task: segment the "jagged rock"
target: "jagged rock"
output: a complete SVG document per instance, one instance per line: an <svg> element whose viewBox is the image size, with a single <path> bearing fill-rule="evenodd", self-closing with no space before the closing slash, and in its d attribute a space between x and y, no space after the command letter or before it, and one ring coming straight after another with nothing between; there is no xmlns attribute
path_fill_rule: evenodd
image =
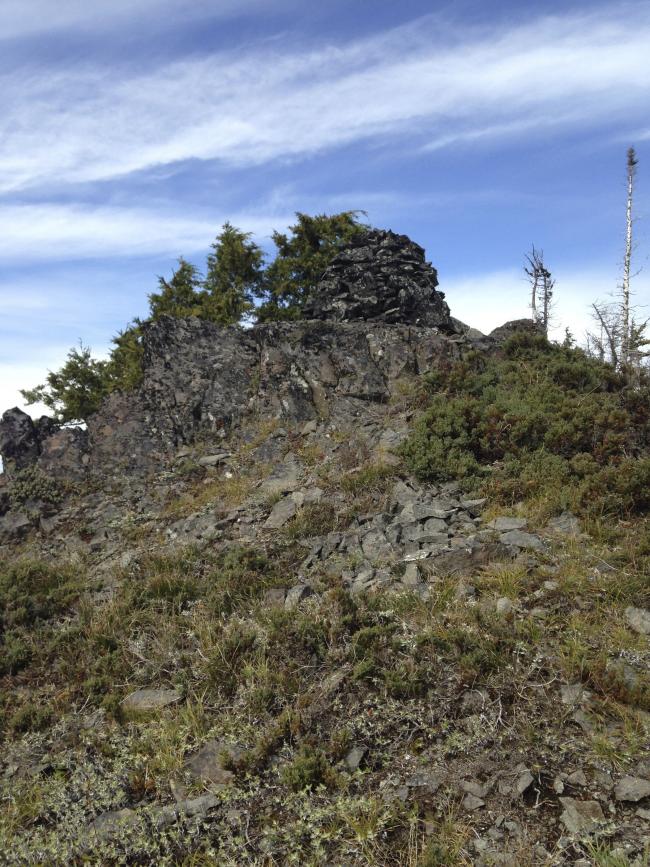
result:
<svg viewBox="0 0 650 867"><path fill-rule="evenodd" d="M41 453L43 440L54 433L59 428L53 420L45 416L35 422L27 413L16 407L5 411L0 421L0 453L3 459L5 472L10 476L21 470L35 463Z"/></svg>
<svg viewBox="0 0 650 867"><path fill-rule="evenodd" d="M601 806L597 801L582 801L562 796L560 800L564 810L560 818L565 827L570 834L579 836L596 832L605 819Z"/></svg>
<svg viewBox="0 0 650 867"><path fill-rule="evenodd" d="M630 776L625 776L615 785L614 794L616 800L627 802L637 802L645 798L650 797L650 781L642 778Z"/></svg>
<svg viewBox="0 0 650 867"><path fill-rule="evenodd" d="M519 530L511 530L499 536L500 541L504 544L523 549L538 550L543 549L543 543L539 537L535 535L523 532Z"/></svg>
<svg viewBox="0 0 650 867"><path fill-rule="evenodd" d="M409 323L437 327L449 333L457 332L443 294L435 290L438 284L436 271L425 259L425 250L405 236L382 230L371 230L360 234L331 261L312 295L305 304L304 312L305 318L326 319L331 321L378 320L391 323Z"/></svg>
<svg viewBox="0 0 650 867"><path fill-rule="evenodd" d="M9 511L0 518L0 541L6 541L20 539L24 537L34 526L34 522L30 516L24 512L14 511Z"/></svg>
<svg viewBox="0 0 650 867"><path fill-rule="evenodd" d="M487 524L488 527L501 532L520 530L523 530L527 525L527 521L521 518L505 516L501 516L494 519Z"/></svg>
<svg viewBox="0 0 650 867"><path fill-rule="evenodd" d="M279 529L295 516L297 509L295 501L289 496L278 502L274 505L270 514L264 525L268 529Z"/></svg>
<svg viewBox="0 0 650 867"><path fill-rule="evenodd" d="M527 768L518 778L514 785L514 792L520 796L524 794L534 782L534 777Z"/></svg>

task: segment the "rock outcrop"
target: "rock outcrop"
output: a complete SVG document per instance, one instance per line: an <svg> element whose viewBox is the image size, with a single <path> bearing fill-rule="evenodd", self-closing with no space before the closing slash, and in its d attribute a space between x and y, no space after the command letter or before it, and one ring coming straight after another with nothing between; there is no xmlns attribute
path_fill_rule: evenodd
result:
<svg viewBox="0 0 650 867"><path fill-rule="evenodd" d="M0 448L7 478L33 466L58 479L75 481L89 474L103 476L117 472L143 475L166 464L183 447L204 436L225 436L247 416L301 422L317 419L348 427L358 419L382 415L407 378L424 373L446 358L456 357L465 344L487 349L528 322L510 323L486 338L453 318L438 286L436 270L425 260L424 250L405 236L388 231L373 230L360 235L333 260L305 308L305 318L299 322L262 324L249 329L221 326L203 320L164 317L143 326L143 384L132 393L113 393L87 422L87 429L59 428L49 417L35 421L16 408L5 413L0 422Z"/></svg>
<svg viewBox="0 0 650 867"><path fill-rule="evenodd" d="M44 440L57 431L58 427L52 419L44 416L35 421L27 414L17 408L13 408L4 412L0 426L0 452L2 456L5 469L9 473L19 471L35 463L41 454Z"/></svg>

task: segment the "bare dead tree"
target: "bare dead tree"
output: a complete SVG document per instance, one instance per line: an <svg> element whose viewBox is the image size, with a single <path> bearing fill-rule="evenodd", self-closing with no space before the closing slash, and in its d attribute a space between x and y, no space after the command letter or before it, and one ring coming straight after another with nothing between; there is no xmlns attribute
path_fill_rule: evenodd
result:
<svg viewBox="0 0 650 867"><path fill-rule="evenodd" d="M615 303L607 304L597 302L592 304L592 316L598 327L598 331L587 333L587 348L589 353L595 356L602 362L609 362L615 367L620 367L621 362L620 355L622 343L622 322L619 305Z"/></svg>
<svg viewBox="0 0 650 867"><path fill-rule="evenodd" d="M627 152L627 187L626 210L626 239L621 290L621 303L622 335L620 359L621 363L626 365L630 362L631 314L631 300L630 277L633 242L633 202L634 180L638 163L634 148L630 147Z"/></svg>
<svg viewBox="0 0 650 867"><path fill-rule="evenodd" d="M551 315L553 292L555 283L550 271L546 268L543 258L543 251L536 249L534 244L530 253L526 254L527 265L524 265L524 270L528 277L531 287L531 308L533 320L543 328L545 334L548 334Z"/></svg>

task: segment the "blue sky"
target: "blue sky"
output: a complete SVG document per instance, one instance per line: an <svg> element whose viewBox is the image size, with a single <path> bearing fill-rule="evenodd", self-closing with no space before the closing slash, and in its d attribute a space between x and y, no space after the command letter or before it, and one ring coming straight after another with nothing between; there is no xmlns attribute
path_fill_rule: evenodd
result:
<svg viewBox="0 0 650 867"><path fill-rule="evenodd" d="M531 244L541 247L557 282L556 328L569 325L579 337L589 325L588 304L616 290L623 250L626 147L635 145L639 157L635 265L643 269L634 282L638 304L650 304L650 4L646 2L422 2L411 0L192 0L0 0L0 392L0 411L21 401L17 389L37 384L80 338L101 355L115 332L135 315L143 315L158 275L169 275L180 254L201 265L212 239L225 219L250 232L268 249L271 229L286 227L295 211L322 212L364 208L371 223L406 233L427 248L454 315L484 330L526 314L527 292L521 265Z"/></svg>

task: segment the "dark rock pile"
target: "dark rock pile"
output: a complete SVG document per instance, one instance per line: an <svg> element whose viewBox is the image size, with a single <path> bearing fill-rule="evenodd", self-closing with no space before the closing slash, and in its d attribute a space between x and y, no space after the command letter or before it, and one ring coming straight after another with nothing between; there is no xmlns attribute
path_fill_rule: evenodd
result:
<svg viewBox="0 0 650 867"><path fill-rule="evenodd" d="M371 230L356 237L345 250L338 254L326 270L313 296L306 304L304 314L306 318L340 321L367 320L435 327L450 334L456 331L443 293L438 291L437 271L425 260L425 250L406 236L383 230Z"/></svg>

